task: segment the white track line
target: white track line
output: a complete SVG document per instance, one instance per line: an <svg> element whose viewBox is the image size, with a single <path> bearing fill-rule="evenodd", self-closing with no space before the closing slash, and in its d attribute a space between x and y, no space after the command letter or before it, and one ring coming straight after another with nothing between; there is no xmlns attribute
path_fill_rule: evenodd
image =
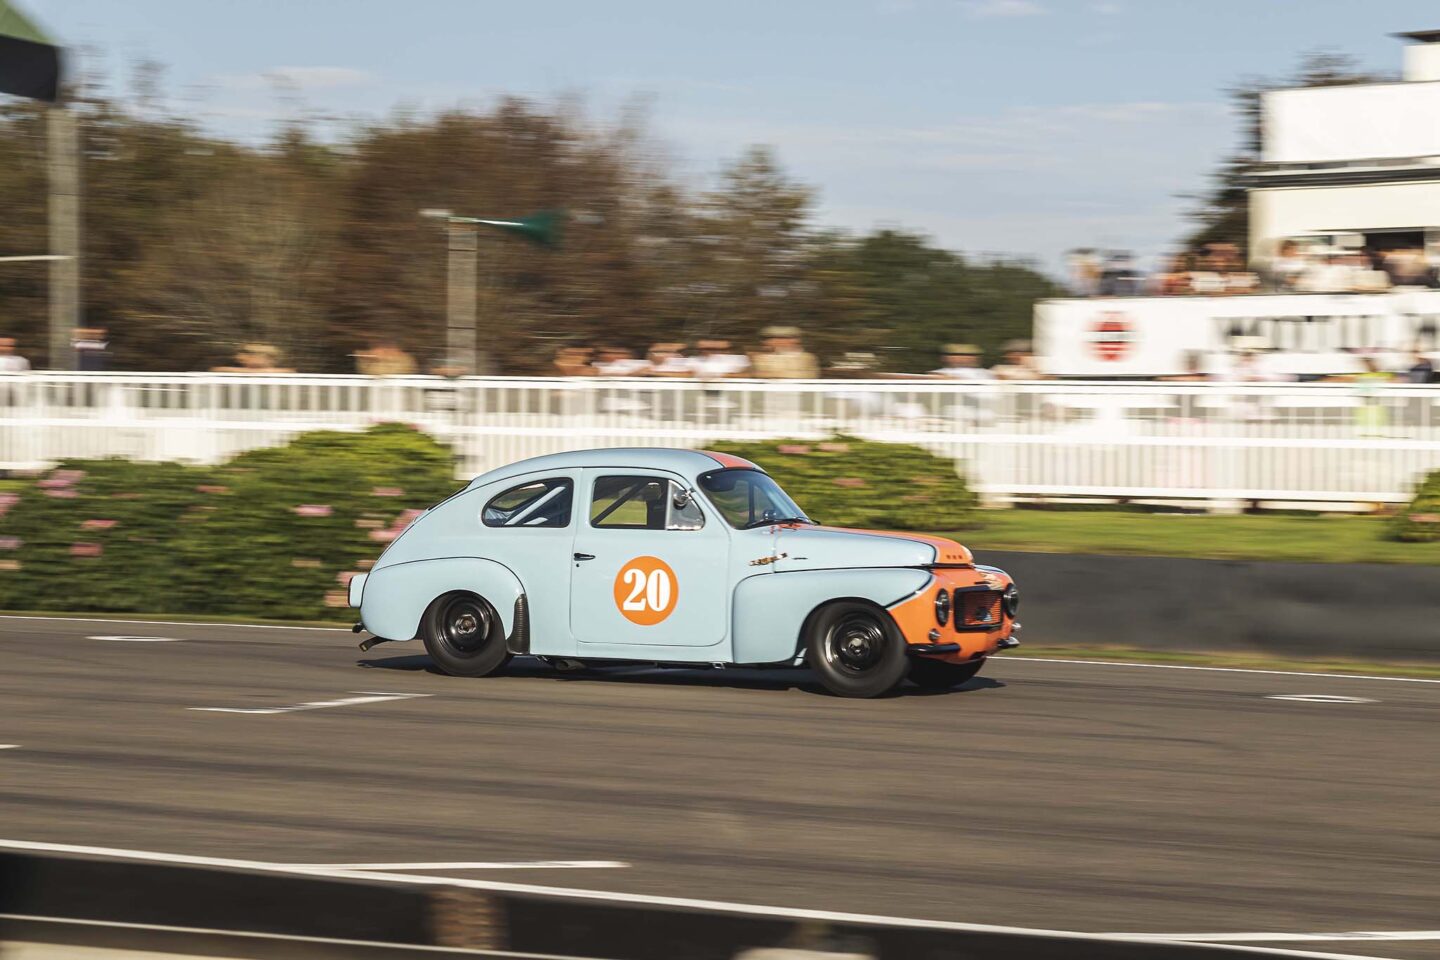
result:
<svg viewBox="0 0 1440 960"><path fill-rule="evenodd" d="M365 692L358 692L366 695L327 701L309 702L291 706L270 708L237 708L191 707L187 709L192 711L255 715L273 715L303 711L426 697L433 696L429 694Z"/></svg>
<svg viewBox="0 0 1440 960"><path fill-rule="evenodd" d="M1283 695L1268 695L1266 699L1285 701L1307 702L1327 704L1363 704L1380 702L1374 699L1320 694L1287 694Z"/></svg>
<svg viewBox="0 0 1440 960"><path fill-rule="evenodd" d="M248 629L295 630L351 633L350 628L334 627L293 626L276 624L231 623L212 621L178 621L99 618L75 618L0 614L0 620L19 620L58 623L98 623L184 626L234 627Z"/></svg>
<svg viewBox="0 0 1440 960"><path fill-rule="evenodd" d="M1199 933L1159 934L1141 933L1117 934L1131 939L1150 940L1161 942L1211 942L1234 943L1285 942L1368 941L1401 942L1440 940L1440 931L1357 931L1338 933Z"/></svg>
<svg viewBox="0 0 1440 960"><path fill-rule="evenodd" d="M859 923L960 932L998 933L1051 938L1067 938L1106 942L1139 942L1136 937L1120 934L1090 933L1048 929L940 921L827 911L785 908L698 899L621 893L580 888L566 888L496 881L485 881L380 872L323 869L248 860L207 857L104 847L0 839L0 849L24 850L290 874L460 887L472 889L704 910L734 914L841 923ZM1196 947L1221 951L1234 951L1320 960L1391 960L1386 958L1257 947L1245 947L1222 943L1195 942Z"/></svg>
<svg viewBox="0 0 1440 960"><path fill-rule="evenodd" d="M0 750L13 749L19 748L20 744L0 744Z"/></svg>
<svg viewBox="0 0 1440 960"><path fill-rule="evenodd" d="M166 925L0 913L0 920L72 925L195 935L205 935L293 943L311 943L346 946L402 948L407 951L510 958L514 960L587 960L585 958L547 954L521 953L510 951L496 951L414 944L404 944L230 930Z"/></svg>
<svg viewBox="0 0 1440 960"><path fill-rule="evenodd" d="M94 640L125 642L139 642L143 643L160 642L182 642L180 638L135 636L119 635L96 635L87 637L87 639Z"/></svg>
<svg viewBox="0 0 1440 960"><path fill-rule="evenodd" d="M608 860L549 860L551 861L473 862L387 863L335 864L314 864L296 865L315 870L362 871L425 871L450 870L567 869L623 869L631 866L628 862Z"/></svg>
<svg viewBox="0 0 1440 960"><path fill-rule="evenodd" d="M1369 680L1434 684L1440 684L1440 678L1425 678L1277 670L1269 669L1222 667L1118 661L1018 656L997 656L990 659L1003 660L1006 664L1027 662L1073 664L1119 667L1198 671L1338 679Z"/></svg>

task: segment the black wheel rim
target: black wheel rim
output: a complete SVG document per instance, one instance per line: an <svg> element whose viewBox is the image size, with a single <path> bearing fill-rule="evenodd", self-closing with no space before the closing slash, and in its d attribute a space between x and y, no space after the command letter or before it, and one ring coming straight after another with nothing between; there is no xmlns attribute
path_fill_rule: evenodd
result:
<svg viewBox="0 0 1440 960"><path fill-rule="evenodd" d="M481 650L485 645L490 633L491 619L490 612L485 604L475 599L461 597L448 602L442 612L439 635L445 646L454 653L463 656L472 656Z"/></svg>
<svg viewBox="0 0 1440 960"><path fill-rule="evenodd" d="M876 617L862 613L853 613L845 616L831 626L826 635L823 651L827 664L836 671L849 677L864 677L882 661L887 641L885 631Z"/></svg>

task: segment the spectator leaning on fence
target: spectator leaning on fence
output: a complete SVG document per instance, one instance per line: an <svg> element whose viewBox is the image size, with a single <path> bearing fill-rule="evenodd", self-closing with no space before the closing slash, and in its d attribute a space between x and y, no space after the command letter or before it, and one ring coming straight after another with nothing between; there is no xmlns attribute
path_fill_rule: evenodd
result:
<svg viewBox="0 0 1440 960"><path fill-rule="evenodd" d="M0 374L11 373L21 373L29 371L31 366L28 360L15 352L16 340L10 337L0 337Z"/></svg>
<svg viewBox="0 0 1440 960"><path fill-rule="evenodd" d="M980 365L982 351L978 345L964 343L953 343L942 346L942 366L930 372L936 377L970 381L987 381L995 379L995 374Z"/></svg>
<svg viewBox="0 0 1440 960"><path fill-rule="evenodd" d="M100 372L108 368L109 342L105 339L106 329L99 327L76 328L72 343L75 354L77 371Z"/></svg>
<svg viewBox="0 0 1440 960"><path fill-rule="evenodd" d="M650 362L635 357L631 349L612 345L599 347L593 365L594 375L612 377L631 377L648 375L651 371Z"/></svg>
<svg viewBox="0 0 1440 960"><path fill-rule="evenodd" d="M649 349L646 359L650 366L649 375L660 377L691 377L694 370L693 361L684 355L686 345L682 343L654 343Z"/></svg>
<svg viewBox="0 0 1440 960"><path fill-rule="evenodd" d="M791 326L772 326L761 332L764 339L764 348L752 355L751 360L757 377L770 379L818 379L820 370L817 359L814 355L804 350L800 330Z"/></svg>
<svg viewBox="0 0 1440 960"><path fill-rule="evenodd" d="M691 360L693 376L698 379L718 379L747 376L751 374L751 362L745 354L735 351L730 341L725 339L711 338L697 341L695 345L696 354Z"/></svg>
<svg viewBox="0 0 1440 960"><path fill-rule="evenodd" d="M1000 380L1021 381L1039 380L1046 378L1039 368L1033 355L1033 349L1030 340L1011 340L1005 344L1003 350L1004 362L995 366L991 370L995 378Z"/></svg>
<svg viewBox="0 0 1440 960"><path fill-rule="evenodd" d="M357 370L360 374L370 376L407 376L414 375L418 368L414 358L392 341L382 340L375 342L369 349L354 353Z"/></svg>

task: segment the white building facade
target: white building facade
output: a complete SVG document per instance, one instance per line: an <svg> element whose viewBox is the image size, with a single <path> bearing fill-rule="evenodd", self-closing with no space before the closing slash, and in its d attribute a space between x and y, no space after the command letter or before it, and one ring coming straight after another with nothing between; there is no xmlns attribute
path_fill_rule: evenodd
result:
<svg viewBox="0 0 1440 960"><path fill-rule="evenodd" d="M1262 167L1250 179L1250 247L1252 262L1261 263L1275 256L1286 239L1321 240L1337 246L1383 250L1424 248L1433 260L1440 256L1440 34L1440 30L1401 34L1406 40L1403 80L1396 82L1277 90L1262 95Z"/></svg>

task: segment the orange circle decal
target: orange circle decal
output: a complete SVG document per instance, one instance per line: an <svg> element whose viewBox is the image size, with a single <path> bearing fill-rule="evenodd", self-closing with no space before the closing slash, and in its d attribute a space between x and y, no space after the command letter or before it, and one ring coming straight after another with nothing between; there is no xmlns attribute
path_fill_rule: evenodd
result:
<svg viewBox="0 0 1440 960"><path fill-rule="evenodd" d="M678 599L678 581L672 568L661 559L651 556L641 556L626 562L618 572L614 584L614 596L616 605L623 617L636 624L647 626L660 623L672 613Z"/></svg>

